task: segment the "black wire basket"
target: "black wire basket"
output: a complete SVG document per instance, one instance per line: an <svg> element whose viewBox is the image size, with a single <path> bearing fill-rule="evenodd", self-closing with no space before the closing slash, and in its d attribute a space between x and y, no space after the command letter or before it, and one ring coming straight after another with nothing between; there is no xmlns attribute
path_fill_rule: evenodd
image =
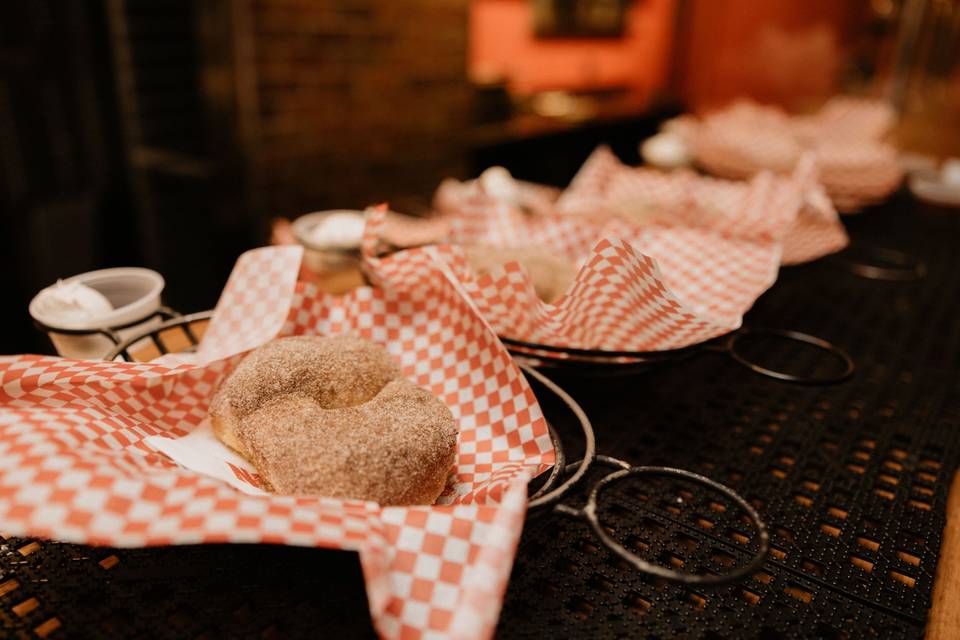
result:
<svg viewBox="0 0 960 640"><path fill-rule="evenodd" d="M612 374L617 375L636 373L688 359L701 354L712 353L725 354L741 365L760 375L780 381L809 385L828 385L842 382L854 374L856 368L853 359L842 349L829 341L801 332L789 330L743 328L723 336L681 349L650 352L618 351L569 348L528 342L501 336L501 340L515 357L535 366L566 369L594 375ZM760 361L743 348L746 343L757 337L790 341L814 348L827 357L835 365L820 368L820 373L800 373L777 369Z"/></svg>
<svg viewBox="0 0 960 640"><path fill-rule="evenodd" d="M532 485L527 509L533 514L550 510L585 522L593 532L600 544L640 571L672 582L704 586L719 585L737 581L756 570L765 560L769 551L769 535L767 526L749 502L733 490L705 476L681 469L659 466L634 466L622 460L597 454L596 437L592 424L580 405L556 383L526 362L517 362L524 374L546 394L560 401L578 425L583 442L583 457L568 463L564 442L550 422L548 426L557 459L551 471ZM654 477L679 479L715 493L742 510L755 531L751 539L754 548L750 560L726 573L697 575L669 569L642 558L624 547L611 533L611 525L601 521L597 508L599 497L616 483L632 477ZM105 359L131 361L137 345L147 341L161 354L171 353L170 348L162 336L181 329L188 343L179 351L186 352L195 350L200 340L192 325L210 320L212 310L186 315L178 315L144 332L119 342ZM575 490L583 489L589 472L596 468L608 470L589 487L586 504L580 508L563 503Z"/></svg>

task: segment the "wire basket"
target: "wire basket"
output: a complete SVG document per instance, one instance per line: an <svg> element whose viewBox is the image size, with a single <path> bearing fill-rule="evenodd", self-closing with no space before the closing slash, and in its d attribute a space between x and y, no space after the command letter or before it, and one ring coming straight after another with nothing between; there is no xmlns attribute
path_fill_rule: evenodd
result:
<svg viewBox="0 0 960 640"><path fill-rule="evenodd" d="M764 562L769 551L769 535L767 526L749 502L733 490L705 476L681 469L659 466L633 466L622 460L597 454L595 433L591 422L578 403L557 384L529 364L521 361L518 365L527 377L537 383L544 393L553 396L561 402L577 422L583 439L584 455L580 460L568 463L563 440L548 420L548 426L556 453L556 461L550 473L531 487L528 510L533 513L550 510L581 520L589 525L600 544L640 571L674 582L701 586L718 585L737 581L748 575ZM614 484L628 478L642 476L676 478L713 492L743 511L756 533L751 538L755 547L748 561L724 574L691 574L666 568L649 561L628 550L610 534L610 525L601 521L596 510L600 496ZM106 359L132 361L135 355L150 354L146 347L152 347L153 354L171 353L171 341L178 345L178 352L194 351L201 339L194 327L211 320L212 310L193 314L176 316L151 329L119 342ZM609 470L590 486L588 501L583 507L574 507L563 502L574 490L582 488L589 472L596 467ZM137 351L137 345L147 342Z"/></svg>

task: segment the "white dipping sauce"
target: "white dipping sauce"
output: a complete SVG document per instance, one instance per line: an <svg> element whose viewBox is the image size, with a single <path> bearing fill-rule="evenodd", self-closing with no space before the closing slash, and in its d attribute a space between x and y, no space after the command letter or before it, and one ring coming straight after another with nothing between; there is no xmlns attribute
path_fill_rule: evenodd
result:
<svg viewBox="0 0 960 640"><path fill-rule="evenodd" d="M950 158L943 163L940 176L943 184L952 187L960 187L960 159L956 158Z"/></svg>
<svg viewBox="0 0 960 640"><path fill-rule="evenodd" d="M646 139L641 146L641 153L644 160L651 165L663 168L675 168L689 165L691 161L690 153L684 140L677 133L663 132Z"/></svg>
<svg viewBox="0 0 960 640"><path fill-rule="evenodd" d="M511 175L508 170L500 166L495 166L487 169L478 178L479 183L484 193L502 202L513 204L518 204L520 197L519 190L516 182Z"/></svg>
<svg viewBox="0 0 960 640"><path fill-rule="evenodd" d="M337 212L324 217L306 232L307 239L311 245L323 249L354 249L361 246L365 227L365 218L361 213L349 212Z"/></svg>
<svg viewBox="0 0 960 640"><path fill-rule="evenodd" d="M114 308L108 299L100 292L79 282L64 283L60 282L44 290L39 294L37 302L37 310L45 316L60 323L82 323L93 322L108 315Z"/></svg>

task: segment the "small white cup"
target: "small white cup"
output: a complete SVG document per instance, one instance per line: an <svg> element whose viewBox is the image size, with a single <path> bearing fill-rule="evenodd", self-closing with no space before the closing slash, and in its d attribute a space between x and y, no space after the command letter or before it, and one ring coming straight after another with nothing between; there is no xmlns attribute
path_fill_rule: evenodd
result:
<svg viewBox="0 0 960 640"><path fill-rule="evenodd" d="M317 273L359 268L360 262L359 252L360 248L360 241L354 246L324 246L318 245L311 240L310 231L324 219L335 214L348 214L363 217L364 211L341 209L312 212L298 217L292 224L292 230L298 242L305 247L304 258L304 264L310 270Z"/></svg>
<svg viewBox="0 0 960 640"><path fill-rule="evenodd" d="M30 303L29 311L34 320L43 325L59 355L75 359L96 360L103 359L115 346L112 340L97 330L110 329L123 340L160 324L163 320L156 314L161 305L161 295L165 282L160 274L150 269L131 267L98 270L80 274L64 280L64 284L78 282L98 291L106 297L114 308L101 316L81 322L70 322L45 311L39 301L49 287L38 293ZM84 333L61 333L57 329Z"/></svg>

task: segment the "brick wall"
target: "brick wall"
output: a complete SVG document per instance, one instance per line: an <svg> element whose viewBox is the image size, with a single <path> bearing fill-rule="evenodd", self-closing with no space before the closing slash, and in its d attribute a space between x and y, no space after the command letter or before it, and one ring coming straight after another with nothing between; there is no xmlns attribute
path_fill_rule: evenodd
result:
<svg viewBox="0 0 960 640"><path fill-rule="evenodd" d="M247 154L253 204L262 214L293 216L309 210L337 207L354 207L406 195L428 196L442 177L463 172L464 149L459 135L469 117L470 90L466 76L468 0L251 0L245 20L250 40L245 46L247 77L253 120Z"/></svg>

